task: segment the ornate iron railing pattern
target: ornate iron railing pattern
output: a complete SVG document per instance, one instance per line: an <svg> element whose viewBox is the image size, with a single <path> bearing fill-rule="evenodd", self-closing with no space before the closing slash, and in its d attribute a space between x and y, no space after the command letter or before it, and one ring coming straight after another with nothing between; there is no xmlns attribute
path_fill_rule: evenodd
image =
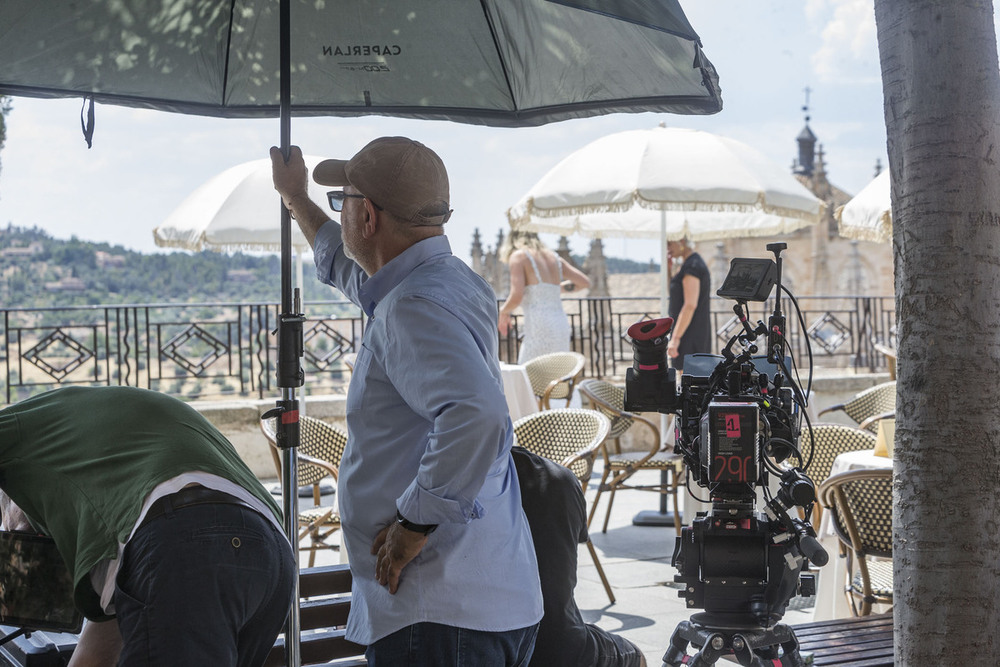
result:
<svg viewBox="0 0 1000 667"><path fill-rule="evenodd" d="M195 304L152 304L2 309L3 394L9 403L58 386L106 384L144 387L187 398L264 397L277 392L273 368L277 358L274 335L279 305L272 303L203 303ZM806 340L810 341L815 365L883 370L886 362L873 348L873 342L893 342L894 306L892 297L810 297L801 299L803 326L788 299L782 299L792 356L801 369L808 363ZM631 348L625 333L633 322L658 317L659 301L655 298L604 298L565 299L563 304L572 325L572 348L588 356L588 377L621 377L631 362ZM356 352L366 324L360 309L344 301L306 302L303 363L309 393L344 392L349 372L343 355ZM728 300L712 299L712 323L719 351L739 327ZM521 335L520 316L513 316L510 334L500 337L500 360L516 362ZM750 321L767 320L774 304L753 304Z"/></svg>

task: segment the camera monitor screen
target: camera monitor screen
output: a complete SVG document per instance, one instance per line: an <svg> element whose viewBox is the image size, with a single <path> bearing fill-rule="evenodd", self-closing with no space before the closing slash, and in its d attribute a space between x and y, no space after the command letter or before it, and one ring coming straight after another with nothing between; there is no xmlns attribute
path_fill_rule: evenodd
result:
<svg viewBox="0 0 1000 667"><path fill-rule="evenodd" d="M69 571L51 538L24 533L0 531L0 624L36 630L53 630L63 632L79 632L82 626L82 616L73 604L73 581Z"/></svg>
<svg viewBox="0 0 1000 667"><path fill-rule="evenodd" d="M763 302L767 300L776 281L777 268L775 262L770 259L734 258L731 262L731 267L722 285L717 291L718 296L744 302L749 301Z"/></svg>

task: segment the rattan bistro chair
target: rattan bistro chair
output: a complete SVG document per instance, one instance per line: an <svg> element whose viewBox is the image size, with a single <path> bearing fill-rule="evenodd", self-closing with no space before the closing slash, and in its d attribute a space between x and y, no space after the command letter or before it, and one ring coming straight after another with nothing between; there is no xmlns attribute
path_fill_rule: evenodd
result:
<svg viewBox="0 0 1000 667"><path fill-rule="evenodd" d="M665 449L661 445L659 429L652 421L624 410L624 387L601 380L587 379L579 385L580 394L589 402L591 407L608 417L611 426L606 440L601 449L604 465L600 484L588 517L588 528L592 520L603 492L609 492L607 510L601 532L606 533L616 491L628 489L654 491L673 498L675 528L679 536L681 529L681 519L678 496L678 483L683 477L683 458ZM635 424L640 424L649 429L652 444L648 450L621 453L619 438ZM640 470L655 470L661 473L660 484L630 484L630 478ZM615 445L614 452L610 451L612 441Z"/></svg>
<svg viewBox="0 0 1000 667"><path fill-rule="evenodd" d="M807 472L811 479L818 484L829 478L836 457L844 452L875 449L876 436L869 431L843 424L822 423L813 425L812 432L814 447L812 461ZM813 510L811 523L815 530L819 532L822 515L822 504L815 504ZM804 429L800 439L800 444L806 457L809 445L809 433Z"/></svg>
<svg viewBox="0 0 1000 667"><path fill-rule="evenodd" d="M575 386L582 374L585 363L585 358L582 354L575 352L556 352L537 357L526 362L524 366L534 393L538 401L540 411L550 409L550 399L565 399L568 405L573 393Z"/></svg>
<svg viewBox="0 0 1000 667"><path fill-rule="evenodd" d="M887 345L877 342L873 342L872 344L875 351L881 354L885 357L887 368L890 376L890 380L896 381L897 353L895 349Z"/></svg>
<svg viewBox="0 0 1000 667"><path fill-rule="evenodd" d="M582 488L585 492L592 472L597 449L602 445L610 429L610 423L602 413L591 410L560 408L544 411L526 416L514 423L515 444L537 455L560 464L570 469L581 483ZM588 539L586 544L611 603L615 603L615 597L592 542Z"/></svg>
<svg viewBox="0 0 1000 667"><path fill-rule="evenodd" d="M857 394L850 400L845 403L830 406L822 410L817 416L821 416L828 413L842 410L853 420L859 424L865 423L867 429L873 432L877 432L877 419L870 419L874 417L885 416L895 412L896 392L896 381L891 381L874 386Z"/></svg>
<svg viewBox="0 0 1000 667"><path fill-rule="evenodd" d="M313 568L317 550L337 547L326 542L341 526L339 514L335 505L321 505L320 482L328 476L337 481L339 465L347 443L347 435L341 428L314 418L302 416L300 420L300 443L297 450L298 466L298 486L312 486L314 506L300 510L298 515L299 543L308 536L310 540L309 546L304 548L310 551L309 566ZM261 429L269 443L279 478L281 478L281 461L276 441L275 419L262 419L260 423Z"/></svg>
<svg viewBox="0 0 1000 667"><path fill-rule="evenodd" d="M861 469L838 474L826 480L819 488L819 501L831 511L832 525L837 536L847 549L847 578L845 590L855 616L866 616L871 613L873 604L893 604L892 532L892 469Z"/></svg>

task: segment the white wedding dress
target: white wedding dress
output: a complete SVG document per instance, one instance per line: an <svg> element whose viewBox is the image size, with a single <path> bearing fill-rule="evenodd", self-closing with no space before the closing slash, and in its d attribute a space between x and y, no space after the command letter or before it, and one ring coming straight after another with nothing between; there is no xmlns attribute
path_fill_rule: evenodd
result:
<svg viewBox="0 0 1000 667"><path fill-rule="evenodd" d="M529 360L551 352L570 351L570 323L563 309L560 295L562 278L561 261L559 265L559 284L542 283L536 262L530 251L525 253L529 259L539 283L525 286L521 305L524 315L524 334L518 357L518 363L522 364Z"/></svg>

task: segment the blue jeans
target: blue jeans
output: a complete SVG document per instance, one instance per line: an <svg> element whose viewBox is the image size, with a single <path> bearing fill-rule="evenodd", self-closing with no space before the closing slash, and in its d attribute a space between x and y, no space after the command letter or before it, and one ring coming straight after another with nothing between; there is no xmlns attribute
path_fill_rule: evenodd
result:
<svg viewBox="0 0 1000 667"><path fill-rule="evenodd" d="M289 543L271 522L246 506L212 503L173 508L143 524L126 545L117 578L114 602L124 644L118 667L167 666L260 667L285 621L291 601L294 562Z"/></svg>
<svg viewBox="0 0 1000 667"><path fill-rule="evenodd" d="M366 655L369 667L526 667L529 663L538 629L537 625L505 632L488 632L465 629L435 623L423 622L406 627L375 642L367 648Z"/></svg>

